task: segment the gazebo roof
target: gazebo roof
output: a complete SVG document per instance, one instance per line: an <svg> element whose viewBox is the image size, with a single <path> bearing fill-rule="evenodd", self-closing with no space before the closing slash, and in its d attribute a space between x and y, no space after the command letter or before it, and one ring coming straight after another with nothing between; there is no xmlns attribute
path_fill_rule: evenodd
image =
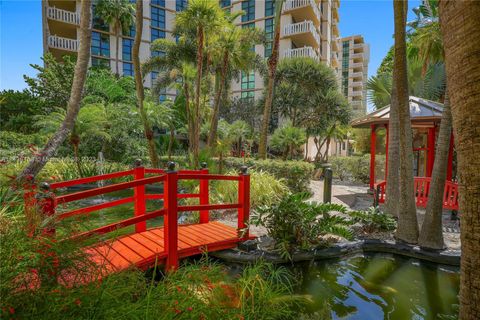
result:
<svg viewBox="0 0 480 320"><path fill-rule="evenodd" d="M420 98L412 96L410 96L409 99L411 122L420 126L425 125L431 125L436 122L440 122L443 110L443 104ZM388 124L390 113L390 104L384 107L362 117L354 119L351 123L352 127L368 127L373 124L379 125L384 124Z"/></svg>

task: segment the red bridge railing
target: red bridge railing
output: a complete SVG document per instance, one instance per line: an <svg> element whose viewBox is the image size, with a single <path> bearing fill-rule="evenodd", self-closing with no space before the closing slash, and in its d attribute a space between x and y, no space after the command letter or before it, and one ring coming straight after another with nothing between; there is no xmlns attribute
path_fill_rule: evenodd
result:
<svg viewBox="0 0 480 320"><path fill-rule="evenodd" d="M425 208L427 205L431 180L431 177L414 177L414 190L415 194L416 206ZM452 181L446 181L445 186L443 198L443 208L451 210L458 210L458 184ZM384 203L386 198L386 181L381 181L375 185L376 194L376 198L379 203Z"/></svg>
<svg viewBox="0 0 480 320"><path fill-rule="evenodd" d="M25 193L25 200L26 210L31 210L33 205L37 206L45 216L54 216L54 220L59 221L70 217L85 215L91 212L128 203L134 203L134 216L111 224L70 236L70 238L80 239L111 232L128 226L135 225L135 232L139 233L147 230L146 222L151 219L164 216L164 247L167 258L166 265L167 270L178 267L178 212L193 211L200 211L199 223L209 223L209 210L238 209L238 225L239 239L247 239L249 236L246 222L249 218L250 204L250 178L246 167L242 167L241 173L237 176L210 174L204 163L201 170L175 170L175 163L169 162L167 170L146 168L137 163L135 169L113 173L49 184L45 183L40 184L40 192L35 192L35 187L31 186ZM209 182L212 180L238 181L238 203L209 204ZM135 189L133 196L73 210L57 214L55 209L60 205L79 200L131 188ZM53 191L57 189L129 176L134 178L130 181L118 183L96 188L62 195L55 195ZM178 193L178 180L199 180L199 193ZM163 199L165 207L150 212L146 211L146 200ZM152 194L146 194L145 186L154 183L163 183L164 193ZM199 198L199 205L178 205L178 200L186 198ZM43 229L43 234L55 236L55 226Z"/></svg>

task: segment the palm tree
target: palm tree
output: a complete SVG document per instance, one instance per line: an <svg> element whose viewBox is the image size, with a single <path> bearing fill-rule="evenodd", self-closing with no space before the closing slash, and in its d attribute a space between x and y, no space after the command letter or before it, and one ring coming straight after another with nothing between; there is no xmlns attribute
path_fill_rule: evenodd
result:
<svg viewBox="0 0 480 320"><path fill-rule="evenodd" d="M270 144L272 148L282 152L284 160L291 159L293 158L294 152L306 142L306 134L304 129L292 126L291 122L286 124L282 127L276 129L271 138Z"/></svg>
<svg viewBox="0 0 480 320"><path fill-rule="evenodd" d="M160 51L164 54L157 56L152 56L143 64L142 69L145 74L153 71L158 72L158 76L152 85L152 91L153 99L158 101L161 90L174 86L178 90L183 93L186 120L188 128L189 151L193 153L194 137L194 123L193 110L191 110L191 101L193 85L196 71L194 66L196 47L188 37L180 37L177 42L166 39L158 39L154 41L151 46L151 51Z"/></svg>
<svg viewBox="0 0 480 320"><path fill-rule="evenodd" d="M260 35L256 29L252 28L240 28L232 24L234 16L232 16L226 25L221 31L219 37L215 43L213 53L214 58L219 62L219 70L215 78L218 82L214 100L213 113L212 113L210 130L207 143L209 147L213 147L216 142L220 102L225 88L227 84L227 74L230 68L247 72L253 67L257 54L250 49L256 44L260 42Z"/></svg>
<svg viewBox="0 0 480 320"><path fill-rule="evenodd" d="M191 30L195 29L197 44L197 69L194 96L194 117L193 154L194 167L198 167L199 157L199 148L200 126L201 119L200 110L200 104L201 90L203 75L203 68L205 45L205 34L214 34L224 22L224 12L216 1L204 0L191 0L186 10L176 15L176 28L183 30L187 33Z"/></svg>
<svg viewBox="0 0 480 320"><path fill-rule="evenodd" d="M69 100L67 106L67 113L61 125L58 130L49 140L41 151L39 156L32 159L27 166L18 177L17 180L22 180L28 175L36 176L46 163L55 153L58 148L65 140L73 128L79 111L90 58L91 32L91 0L83 0L81 6L80 29L78 35L79 47L72 86Z"/></svg>
<svg viewBox="0 0 480 320"><path fill-rule="evenodd" d="M82 140L89 137L99 138L107 142L111 140L107 127L108 122L105 108L103 104L96 103L98 104L88 104L81 107L74 125L70 133L69 142L71 144L74 154L74 158L78 171L79 175L83 176L83 172L81 164L81 159L79 155L79 146ZM40 115L33 118L36 120L34 127L38 128L41 133L48 134L52 134L61 124L65 118L66 114L65 110L62 108L58 108L54 111L47 115Z"/></svg>
<svg viewBox="0 0 480 320"><path fill-rule="evenodd" d="M449 96L451 101L451 107L456 145L458 164L459 186L459 205L462 213L461 234L461 259L460 308L459 319L464 320L478 319L480 312L480 252L479 248L480 238L480 220L479 216L480 200L480 164L477 150L480 145L480 136L478 132L480 125L480 68L480 43L480 3L475 1L441 1L439 6L441 31L442 31Z"/></svg>
<svg viewBox="0 0 480 320"><path fill-rule="evenodd" d="M406 44L405 38L406 34L405 30L407 9L408 2L405 0L400 1L394 0L395 40L395 47L393 77L393 81L396 92L395 99L392 99L392 108L398 108L399 138L400 153L399 162L399 189L400 191L398 201L398 227L396 233L397 238L408 243L417 243L418 239L418 226L414 194L413 165L412 136L410 117L408 86L407 61ZM390 158L389 161L394 161L399 160ZM394 115L390 114L390 122Z"/></svg>
<svg viewBox="0 0 480 320"><path fill-rule="evenodd" d="M273 89L279 56L279 47L282 9L283 7L284 0L275 0L274 34L271 55L268 60L268 81L264 108L263 112L262 125L260 134L259 149L259 157L265 160L267 153L267 140L273 97Z"/></svg>
<svg viewBox="0 0 480 320"><path fill-rule="evenodd" d="M128 0L99 0L95 7L95 14L109 25L113 26L113 30L116 40L116 74L119 75L119 54L120 48L119 43L122 33L127 33L132 25L134 24L135 18L135 5Z"/></svg>
<svg viewBox="0 0 480 320"><path fill-rule="evenodd" d="M445 85L440 89L441 95L445 97L444 106L436 148L434 165L432 173L432 178L429 189L429 196L424 220L422 226L419 239L419 244L423 247L434 249L440 249L444 248L442 217L444 188L446 179L450 141L452 128L452 119L448 95L445 91ZM435 63L439 65L445 77L444 69L443 60L443 50L442 37L438 20L438 3L431 1L426 1L419 10L419 22L417 27L411 36L412 44L411 49L422 59L423 65L422 72L424 76L427 71L430 64Z"/></svg>
<svg viewBox="0 0 480 320"><path fill-rule="evenodd" d="M136 1L136 30L134 42L132 50L132 59L134 70L134 74L137 102L137 106L144 129L144 133L147 140L150 158L152 166L156 169L159 165L159 160L155 144L153 131L149 123L146 112L144 108L144 99L145 99L143 83L143 77L140 63L139 54L140 47L143 29L143 1Z"/></svg>

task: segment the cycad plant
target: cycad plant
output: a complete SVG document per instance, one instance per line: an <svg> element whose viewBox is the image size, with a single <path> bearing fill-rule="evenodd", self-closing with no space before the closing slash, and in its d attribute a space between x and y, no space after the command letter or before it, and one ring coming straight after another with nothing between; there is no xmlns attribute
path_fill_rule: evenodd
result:
<svg viewBox="0 0 480 320"><path fill-rule="evenodd" d="M293 158L297 149L303 145L306 141L306 134L304 129L292 126L290 123L288 123L282 127L276 129L273 134L270 143L272 149L276 150L282 153L284 160L291 159Z"/></svg>

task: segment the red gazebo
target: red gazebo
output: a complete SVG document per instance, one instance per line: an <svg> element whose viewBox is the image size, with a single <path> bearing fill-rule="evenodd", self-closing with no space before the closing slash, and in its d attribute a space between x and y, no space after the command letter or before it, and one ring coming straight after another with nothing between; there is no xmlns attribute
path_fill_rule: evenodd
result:
<svg viewBox="0 0 480 320"><path fill-rule="evenodd" d="M414 166L415 186L418 206L426 206L426 201L428 197L428 191L433 168L434 161L436 140L443 110L443 105L439 103L416 97L410 95L409 99L411 122L413 138ZM352 121L351 126L357 128L370 128L371 132L370 167L370 189L378 192L379 201L384 203L385 197L385 190L388 161L388 144L390 104L365 116ZM452 177L453 150L454 145L452 134L448 159L447 178L444 199L444 208L458 209L458 188L456 183L451 181ZM384 128L386 131L386 149L385 176L380 180L375 177L375 162L377 129Z"/></svg>

